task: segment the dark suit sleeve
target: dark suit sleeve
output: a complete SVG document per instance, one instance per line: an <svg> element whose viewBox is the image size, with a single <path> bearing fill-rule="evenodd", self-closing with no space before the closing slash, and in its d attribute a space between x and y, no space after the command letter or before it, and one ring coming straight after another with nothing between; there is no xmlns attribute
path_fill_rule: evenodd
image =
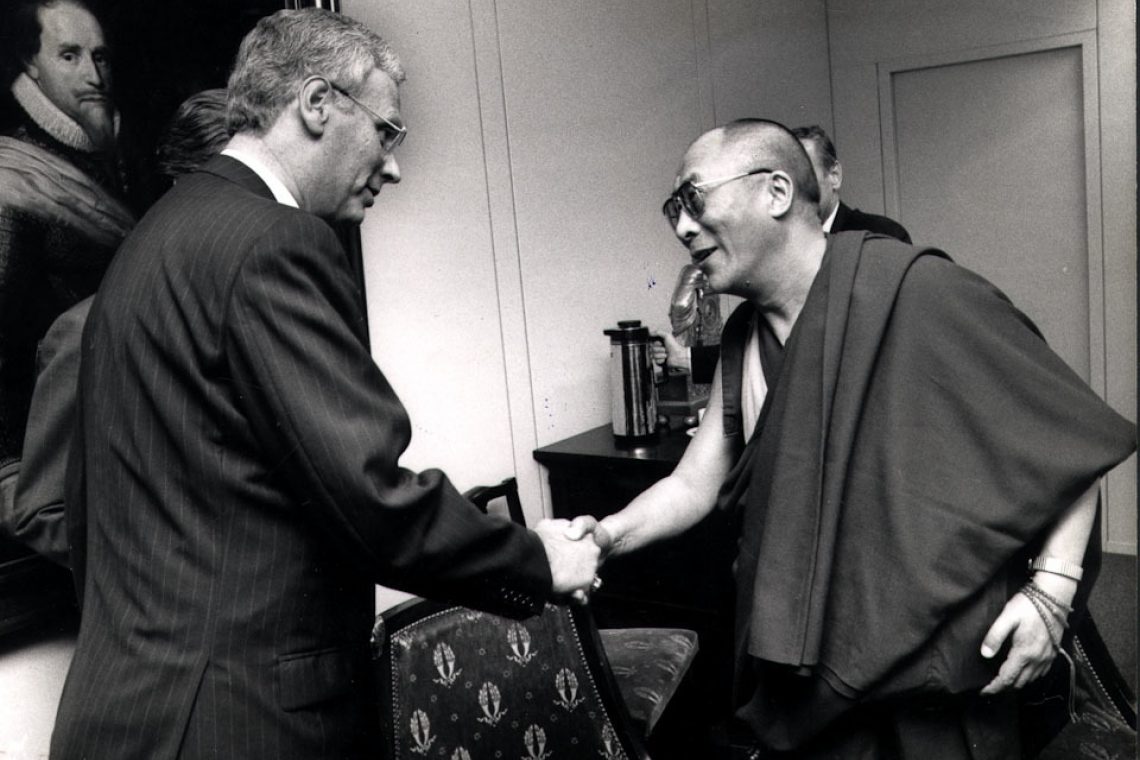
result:
<svg viewBox="0 0 1140 760"><path fill-rule="evenodd" d="M82 330L92 301L88 298L63 313L52 325L40 344L37 356L37 377L24 438L20 475L9 528L16 538L39 553L60 564L68 565L68 541L64 516L64 493L68 454L73 436Z"/></svg>
<svg viewBox="0 0 1140 760"><path fill-rule="evenodd" d="M899 223L883 216L885 224L882 233L895 238L909 244L912 243L911 237L905 228Z"/></svg>
<svg viewBox="0 0 1140 760"><path fill-rule="evenodd" d="M876 234L894 238L908 244L912 242L910 235L900 223L886 216L868 213L848 206L841 201L832 228L832 232L853 231L865 230Z"/></svg>
<svg viewBox="0 0 1140 760"><path fill-rule="evenodd" d="M234 283L225 320L226 348L240 404L255 437L315 528L378 583L426 596L441 597L506 614L525 614L538 610L552 589L546 554L538 537L517 524L482 514L437 469L414 474L397 464L410 439L410 424L405 410L364 346L364 319L343 251L329 228L315 219L294 217L298 226L259 242L245 260Z"/></svg>

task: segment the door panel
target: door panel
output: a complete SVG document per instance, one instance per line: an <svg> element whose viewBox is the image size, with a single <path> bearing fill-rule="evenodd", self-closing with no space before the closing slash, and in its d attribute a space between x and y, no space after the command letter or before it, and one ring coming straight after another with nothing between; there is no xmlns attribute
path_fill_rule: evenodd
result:
<svg viewBox="0 0 1140 760"><path fill-rule="evenodd" d="M917 242L942 248L961 264L982 274L1007 293L1041 328L1050 344L1087 382L1090 378L1088 248L1087 239L1081 53L1077 46L899 72L891 74L899 214Z"/></svg>

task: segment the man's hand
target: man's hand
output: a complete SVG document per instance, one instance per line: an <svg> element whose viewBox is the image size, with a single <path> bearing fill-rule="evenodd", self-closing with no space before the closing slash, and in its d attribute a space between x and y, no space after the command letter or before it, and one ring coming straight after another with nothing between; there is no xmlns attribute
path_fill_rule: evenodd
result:
<svg viewBox="0 0 1140 760"><path fill-rule="evenodd" d="M670 331L651 332L653 339L650 347L653 360L657 365L666 364L675 371L685 374L691 373L691 366L688 348L680 344Z"/></svg>
<svg viewBox="0 0 1140 760"><path fill-rule="evenodd" d="M613 538L600 521L590 515L581 515L574 518L567 526L564 535L571 540L580 540L591 535L600 552L599 565L608 556L613 547Z"/></svg>
<svg viewBox="0 0 1140 760"><path fill-rule="evenodd" d="M1046 624L1032 602L1019 592L1010 599L985 636L981 649L982 656L988 659L993 657L1012 635L1011 647L995 678L980 691L984 695L995 694L1013 687L1019 689L1046 673L1049 669L1055 656L1054 646Z"/></svg>
<svg viewBox="0 0 1140 760"><path fill-rule="evenodd" d="M614 542L612 536L596 518L588 515L580 515L570 522L563 535L571 540L578 541L591 537L600 550L599 565L604 562L613 547ZM600 588L602 581L600 576L596 576L590 588L577 590L571 595L573 600L585 605L589 600L590 594Z"/></svg>
<svg viewBox="0 0 1140 760"><path fill-rule="evenodd" d="M569 538L571 523L565 519L553 520L543 520L533 529L542 541L550 564L554 593L561 595L572 595L581 602L594 583L600 563L601 553L598 544L591 540L581 540L581 535L576 539Z"/></svg>

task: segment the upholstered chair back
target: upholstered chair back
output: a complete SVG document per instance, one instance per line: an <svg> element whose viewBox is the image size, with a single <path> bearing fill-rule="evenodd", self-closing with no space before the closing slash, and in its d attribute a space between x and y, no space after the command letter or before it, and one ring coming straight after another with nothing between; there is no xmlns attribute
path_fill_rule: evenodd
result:
<svg viewBox="0 0 1140 760"><path fill-rule="evenodd" d="M384 731L391 760L508 758L512 760L639 759L647 757L619 694L589 612L585 608L547 605L542 615L524 620L512 620L458 606L414 599L381 615L374 638Z"/></svg>

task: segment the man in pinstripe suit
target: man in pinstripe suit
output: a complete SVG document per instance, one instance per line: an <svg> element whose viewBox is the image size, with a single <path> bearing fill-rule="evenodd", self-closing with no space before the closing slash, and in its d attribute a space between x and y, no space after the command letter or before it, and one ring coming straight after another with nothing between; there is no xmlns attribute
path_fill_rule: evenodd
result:
<svg viewBox="0 0 1140 760"><path fill-rule="evenodd" d="M84 335L77 438L69 474L69 535L83 607L79 642L60 705L52 746L52 758L355 758L376 754L367 650L374 582L516 616L536 612L546 598L584 588L593 580L598 554L593 542L564 540L560 526L540 525L538 533L480 514L437 470L415 474L397 466L410 437L409 418L365 346L363 315L347 259L326 219L360 221L382 186L401 178L393 152L403 135L397 91L404 74L393 51L370 30L338 14L310 10L281 12L261 21L243 43L229 85L228 120L235 135L222 155L178 183L141 221L119 251L92 308Z"/></svg>

